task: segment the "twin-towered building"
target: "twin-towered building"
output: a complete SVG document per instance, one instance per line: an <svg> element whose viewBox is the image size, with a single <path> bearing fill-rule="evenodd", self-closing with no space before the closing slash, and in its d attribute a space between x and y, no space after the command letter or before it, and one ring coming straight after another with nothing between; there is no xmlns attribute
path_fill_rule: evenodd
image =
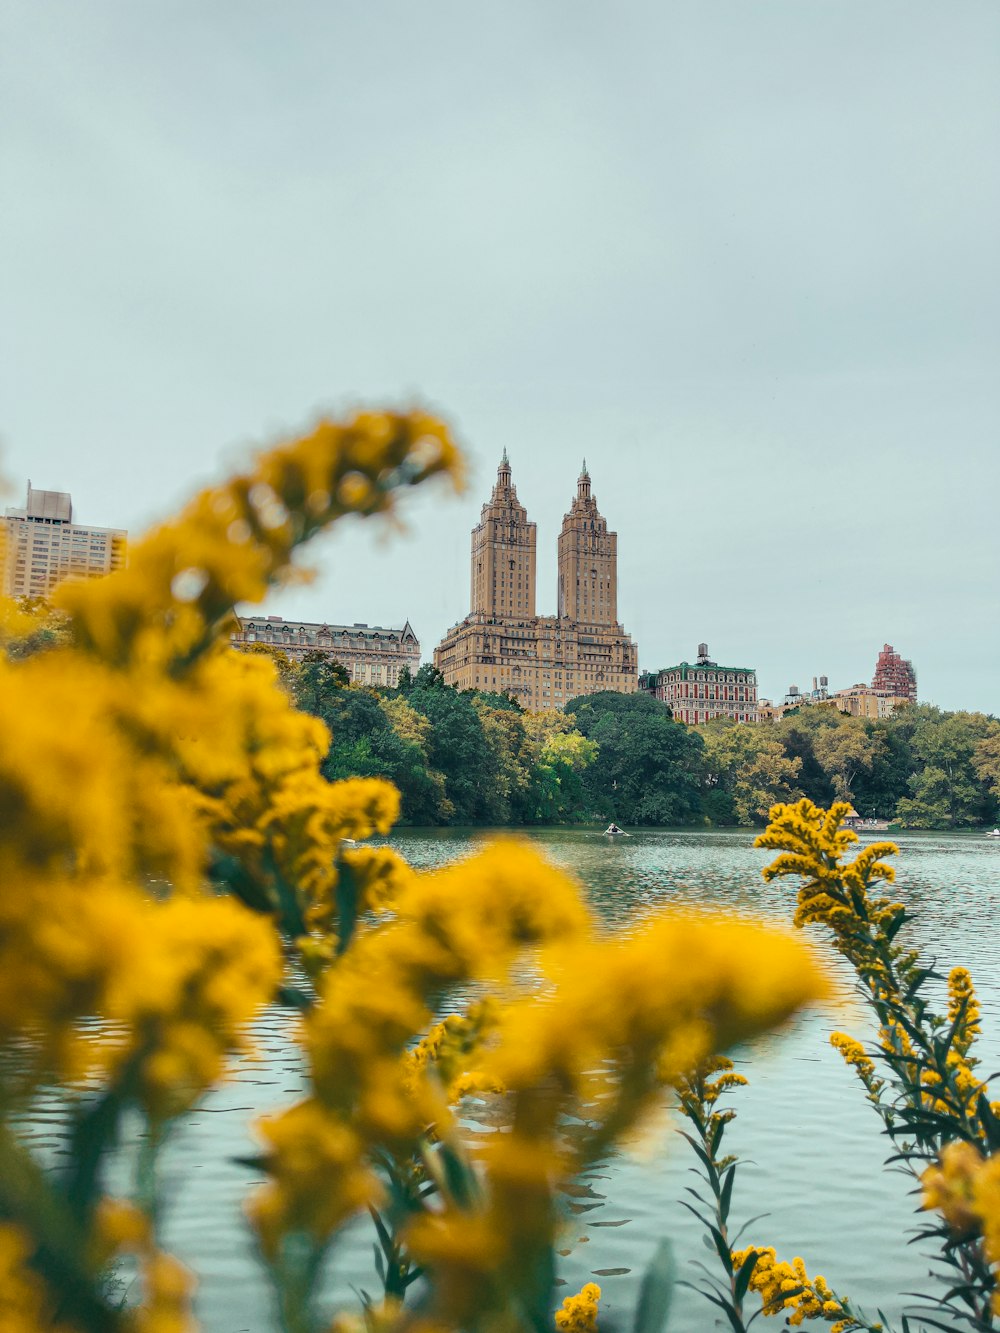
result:
<svg viewBox="0 0 1000 1333"><path fill-rule="evenodd" d="M527 709L560 708L572 697L605 690L627 693L637 690L637 648L617 618L617 533L610 532L591 492L591 479L584 462L570 510L564 517L558 541L558 613L554 616L536 615L536 523L529 521L512 482L510 463L505 449L493 491L472 534L470 614L450 629L434 653L434 663L448 684L458 688L509 693Z"/></svg>

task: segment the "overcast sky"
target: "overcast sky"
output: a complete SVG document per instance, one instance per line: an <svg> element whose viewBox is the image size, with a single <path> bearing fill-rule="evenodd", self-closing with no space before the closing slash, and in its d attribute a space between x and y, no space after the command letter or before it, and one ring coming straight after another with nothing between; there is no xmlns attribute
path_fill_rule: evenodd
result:
<svg viewBox="0 0 1000 1333"><path fill-rule="evenodd" d="M764 695L826 672L834 688L869 679L884 640L915 662L922 699L1000 713L1000 259L1000 5L994 0L649 0L502 0L282 0L7 0L0 39L3 299L0 363L0 465L18 504L26 484L71 491L79 519L138 531L252 449L354 403L430 403L451 421L473 465L465 497L413 496L409 537L385 542L358 522L316 547L317 582L271 600L270 613L328 621L413 624L425 654L469 607L469 535L506 445L520 497L538 526L538 611L556 611L556 536L585 454L600 507L619 536L619 612L646 669L692 659L702 639L719 662L756 666Z"/></svg>

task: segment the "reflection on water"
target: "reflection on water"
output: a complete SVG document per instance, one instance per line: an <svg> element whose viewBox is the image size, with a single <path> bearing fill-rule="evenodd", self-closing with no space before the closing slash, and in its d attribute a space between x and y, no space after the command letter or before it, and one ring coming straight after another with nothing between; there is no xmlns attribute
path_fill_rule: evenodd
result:
<svg viewBox="0 0 1000 1333"><path fill-rule="evenodd" d="M928 1264L906 1240L914 1224L908 1179L881 1168L889 1147L859 1085L826 1042L836 1027L865 1036L865 1016L848 1000L840 1008L799 1017L784 1033L734 1052L737 1066L751 1081L732 1101L739 1111L726 1143L749 1161L739 1171L733 1209L735 1221L766 1212L745 1240L774 1245L785 1258L798 1254L862 1306L881 1306L891 1318L901 1307L898 1292L923 1288ZM255 1181L252 1173L232 1161L252 1150L252 1119L303 1095L303 1067L290 1033L295 1019L285 1010L271 1010L258 1023L258 1059L235 1066L228 1084L210 1097L175 1133L164 1152L163 1175L168 1203L166 1241L199 1275L198 1314L211 1333L257 1332L272 1327L268 1287L254 1259L252 1237L242 1221L241 1202ZM795 891L787 884L760 881L767 854L753 850L751 833L646 831L615 841L582 829L545 829L526 834L553 860L577 876L609 932L627 931L641 913L667 905L686 911L701 907L788 922ZM595 1167L568 1191L560 1280L573 1291L596 1277L604 1290L602 1309L623 1325L635 1306L641 1274L661 1237L670 1236L681 1268L705 1257L696 1222L676 1203L692 1180L693 1154L668 1124L661 1133ZM1000 945L992 925L1000 905L1000 847L976 835L901 835L898 892L914 907L913 940L946 970L959 961L969 966L978 984L983 1014L985 1068L995 1069L1000 1055L997 970ZM368 1221L349 1227L335 1253L326 1279L330 1297L354 1307L356 1288L376 1289ZM432 867L468 853L484 835L452 830L404 831L391 841L416 867ZM43 1100L25 1133L50 1161L66 1152L58 1106ZM679 1290L669 1328L680 1333L712 1328L711 1308L693 1292ZM132 1155L127 1147L114 1166L112 1185L124 1186ZM485 1113L477 1123L472 1103L468 1131L493 1132Z"/></svg>

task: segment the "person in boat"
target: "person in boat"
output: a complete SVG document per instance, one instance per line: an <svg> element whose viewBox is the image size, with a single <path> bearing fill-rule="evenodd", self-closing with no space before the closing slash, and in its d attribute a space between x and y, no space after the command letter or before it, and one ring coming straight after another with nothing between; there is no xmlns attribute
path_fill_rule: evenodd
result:
<svg viewBox="0 0 1000 1333"><path fill-rule="evenodd" d="M605 831L606 835L614 835L621 834L624 832L616 823L612 822Z"/></svg>

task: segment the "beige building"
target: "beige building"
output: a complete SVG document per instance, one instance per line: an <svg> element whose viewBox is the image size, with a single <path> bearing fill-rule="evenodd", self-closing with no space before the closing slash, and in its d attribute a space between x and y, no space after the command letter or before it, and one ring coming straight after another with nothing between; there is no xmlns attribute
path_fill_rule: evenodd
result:
<svg viewBox="0 0 1000 1333"><path fill-rule="evenodd" d="M558 544L558 615L536 615L536 525L529 521L512 483L510 464L505 449L493 491L472 534L471 613L450 629L434 653L434 663L450 686L509 693L528 709L561 708L571 697L606 690L631 693L637 689L637 648L617 620L617 534L610 532L591 492L591 480L585 462L570 509L564 517Z"/></svg>
<svg viewBox="0 0 1000 1333"><path fill-rule="evenodd" d="M127 531L74 523L71 496L67 493L34 489L29 480L25 507L7 508L3 520L3 560L1 592L8 597L45 597L56 584L69 577L86 578L104 576L124 566L126 558Z"/></svg>
<svg viewBox="0 0 1000 1333"><path fill-rule="evenodd" d="M375 686L396 687L402 667L407 666L414 676L420 665L420 645L408 621L402 628L390 628L359 623L349 626L286 620L278 616L239 617L239 629L232 632L229 640L234 648L243 649L254 644L261 644L282 650L293 660L313 651L323 652L343 664L353 683Z"/></svg>
<svg viewBox="0 0 1000 1333"><path fill-rule="evenodd" d="M891 716L897 707L910 701L908 697L892 694L883 690L877 690L863 683L836 691L832 697L832 701L839 710L850 715L870 719L879 719Z"/></svg>
<svg viewBox="0 0 1000 1333"><path fill-rule="evenodd" d="M656 672L643 673L639 686L670 707L674 720L691 724L705 723L717 717L728 718L738 723L756 723L758 719L756 670L752 668L735 666L721 666L709 658L707 644L698 645L698 656L695 664L682 663Z"/></svg>

